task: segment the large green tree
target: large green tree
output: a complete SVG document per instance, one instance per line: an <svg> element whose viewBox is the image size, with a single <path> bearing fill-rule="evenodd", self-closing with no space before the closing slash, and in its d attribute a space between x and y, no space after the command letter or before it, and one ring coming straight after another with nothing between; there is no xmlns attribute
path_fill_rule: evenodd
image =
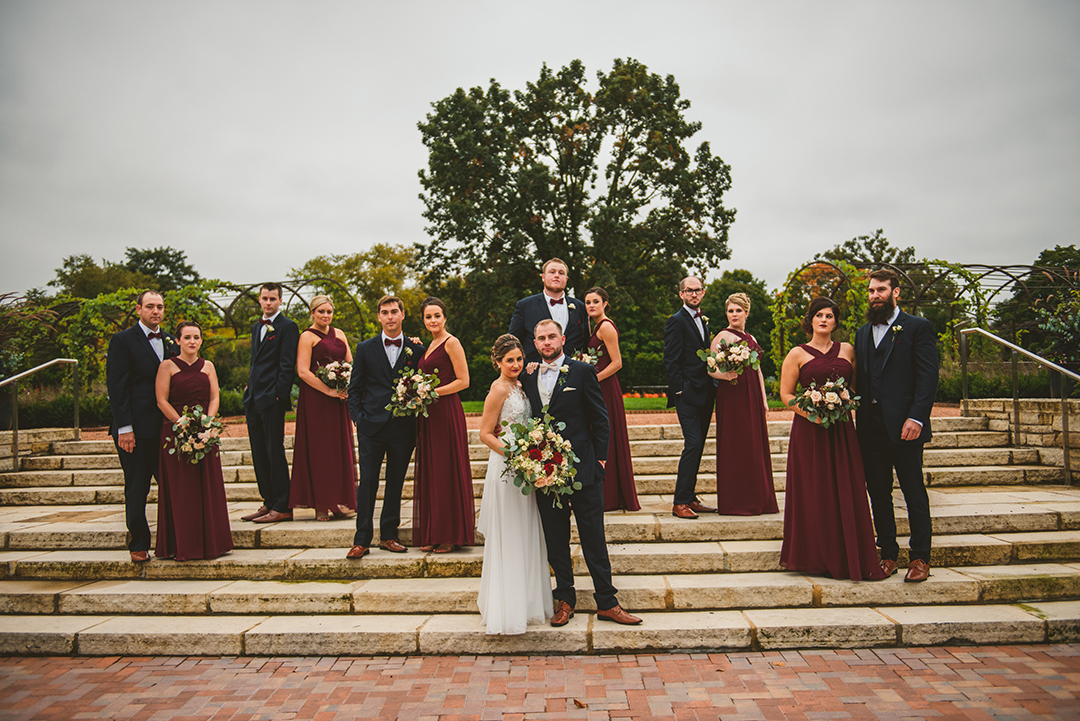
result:
<svg viewBox="0 0 1080 721"><path fill-rule="evenodd" d="M148 276L154 279L153 287L160 291L169 291L196 284L201 280L200 276L187 261L186 252L167 246L145 249L127 248L125 254L126 259L124 265L128 270Z"/></svg>
<svg viewBox="0 0 1080 721"><path fill-rule="evenodd" d="M673 77L652 73L636 59L616 60L610 72L598 72L592 88L580 60L555 71L543 65L538 79L511 93L493 79L487 88L460 89L433 104L433 111L418 125L429 154L428 167L419 173L430 242L418 245L417 265L428 288L449 294L467 287L507 287L507 292L485 298L475 324L506 329L515 299L540 289L539 264L555 256L569 262L570 287L578 293L595 284L607 288L626 343L647 353L659 350L664 317L678 304L675 286L686 267L704 270L729 257L728 231L736 213L722 202L731 185L730 168L703 142L691 149L690 142L702 126L684 117L690 106ZM481 351L479 339L470 350Z"/></svg>
<svg viewBox="0 0 1080 721"><path fill-rule="evenodd" d="M878 229L871 235L858 236L835 246L831 249L815 255L815 260L844 260L852 264L866 263L874 265L916 263L914 247L899 248L891 244L883 233L883 229Z"/></svg>
<svg viewBox="0 0 1080 721"><path fill-rule="evenodd" d="M773 300L764 280L756 278L748 269L725 270L721 277L708 284L702 304L703 313L710 317L710 328L714 334L727 326L726 311L726 301L730 295L741 292L747 294L751 300L751 308L745 329L754 336L764 351L761 361L761 370L766 377L779 375L771 355L771 335L774 323L771 306Z"/></svg>
<svg viewBox="0 0 1080 721"><path fill-rule="evenodd" d="M104 260L100 266L89 254L78 254L64 258L61 267L56 269L56 277L46 285L57 289L59 294L76 298L91 299L103 294L109 294L124 288L139 287L150 287L155 281L148 275L130 269L123 265Z"/></svg>

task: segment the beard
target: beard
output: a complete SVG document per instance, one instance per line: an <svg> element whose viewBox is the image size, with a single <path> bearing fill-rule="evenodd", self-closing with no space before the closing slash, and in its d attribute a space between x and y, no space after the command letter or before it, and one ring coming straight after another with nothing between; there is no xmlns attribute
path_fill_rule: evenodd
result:
<svg viewBox="0 0 1080 721"><path fill-rule="evenodd" d="M559 347L553 350L550 355L545 355L545 351L538 349L538 353L545 362L552 362L563 354L563 346L559 346Z"/></svg>
<svg viewBox="0 0 1080 721"><path fill-rule="evenodd" d="M885 324L889 321L896 307L895 300L890 296L886 299L878 303L871 301L868 306L866 313L866 317L869 323L873 325Z"/></svg>

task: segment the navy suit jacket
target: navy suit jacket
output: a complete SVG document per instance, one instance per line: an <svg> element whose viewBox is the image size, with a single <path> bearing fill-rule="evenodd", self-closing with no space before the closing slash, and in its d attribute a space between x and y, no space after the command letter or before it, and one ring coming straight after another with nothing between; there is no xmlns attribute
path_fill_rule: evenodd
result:
<svg viewBox="0 0 1080 721"><path fill-rule="evenodd" d="M272 323L273 331L268 331L265 340L261 338L262 325L257 321L252 328L250 376L242 400L246 410L252 402L257 410L263 411L278 403L287 411L291 406L291 392L296 371L296 363L299 332L297 325L280 312Z"/></svg>
<svg viewBox="0 0 1080 721"><path fill-rule="evenodd" d="M543 292L523 299L516 304L510 323L508 332L518 337L522 343L526 362L540 362L540 357L534 342L534 331L536 324L543 320L552 319L549 300ZM588 318L583 301L570 297L568 293L564 293L568 309L567 327L562 330L565 337L564 348L566 355L572 357L574 353L586 347L589 339Z"/></svg>
<svg viewBox="0 0 1080 721"><path fill-rule="evenodd" d="M548 407L548 414L555 420L567 424L561 434L572 446L579 459L575 480L586 486L603 479L603 473L599 471L599 461L607 459L609 436L609 418L595 367L589 364L573 360L565 355L564 364L570 369L556 381ZM522 387L531 404L533 416L539 418L543 412L538 385L541 369L537 369L532 373L523 373L521 377Z"/></svg>
<svg viewBox="0 0 1080 721"><path fill-rule="evenodd" d="M106 363L106 378L112 417L110 435L116 438L118 429L129 425L133 427L136 438L157 438L160 433L163 416L157 405L155 384L160 362L140 324L136 325L114 334L110 340ZM163 332L164 359L178 355L179 349L173 336Z"/></svg>
<svg viewBox="0 0 1080 721"><path fill-rule="evenodd" d="M368 436L376 434L393 416L386 408L392 397L393 388L402 369L408 367L415 370L425 350L423 345L413 343L402 333L403 346L392 369L385 351L382 333L373 337L358 343L355 353L349 388L348 405L350 416L356 425L358 432Z"/></svg>
<svg viewBox="0 0 1080 721"><path fill-rule="evenodd" d="M885 346L880 403L885 425L891 440L896 444L929 442L932 437L930 417L938 384L938 357L935 334L930 321L901 311L880 343ZM865 426L863 420L871 405L870 371L869 363L875 352L872 327L868 322L856 331L855 346L857 371L855 389L861 400L856 413L857 429L862 430ZM903 424L909 418L923 423L921 436L913 441L904 442L900 438Z"/></svg>
<svg viewBox="0 0 1080 721"><path fill-rule="evenodd" d="M669 317L665 325L664 338L664 362L668 381L667 406L672 408L677 400L695 406L702 406L714 400L717 382L708 375L706 364L698 356L696 351L709 348L711 340L708 323L702 318L705 335L704 340L700 335L694 320L683 306L676 313Z"/></svg>

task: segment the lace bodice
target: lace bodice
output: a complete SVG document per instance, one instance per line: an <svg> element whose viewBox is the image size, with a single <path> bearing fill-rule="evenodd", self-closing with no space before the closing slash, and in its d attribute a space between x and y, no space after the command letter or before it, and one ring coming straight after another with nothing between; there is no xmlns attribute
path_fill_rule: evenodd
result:
<svg viewBox="0 0 1080 721"><path fill-rule="evenodd" d="M531 413L531 405L521 388L517 388L509 394L502 407L500 414L500 421L507 421L510 423L526 423Z"/></svg>

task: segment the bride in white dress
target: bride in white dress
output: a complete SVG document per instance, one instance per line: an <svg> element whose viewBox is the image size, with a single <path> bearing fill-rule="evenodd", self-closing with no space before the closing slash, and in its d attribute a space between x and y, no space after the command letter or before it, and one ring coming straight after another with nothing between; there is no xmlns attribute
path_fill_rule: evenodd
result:
<svg viewBox="0 0 1080 721"><path fill-rule="evenodd" d="M478 605L488 635L512 635L525 633L529 623L543 624L553 613L551 582L544 535L534 495L524 496L509 474L505 475L506 463L502 453L503 441L497 437L503 420L513 423L526 423L531 414L530 405L517 379L524 366L524 358L520 341L513 335L507 334L499 337L492 350L492 363L500 372L500 378L493 382L485 402L479 435L482 442L491 448L477 528L484 536L484 555Z"/></svg>

